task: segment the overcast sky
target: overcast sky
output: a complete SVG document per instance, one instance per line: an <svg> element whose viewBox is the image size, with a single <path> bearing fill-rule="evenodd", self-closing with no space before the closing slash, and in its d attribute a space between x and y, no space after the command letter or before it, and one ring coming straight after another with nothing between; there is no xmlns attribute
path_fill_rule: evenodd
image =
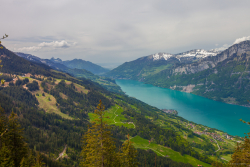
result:
<svg viewBox="0 0 250 167"><path fill-rule="evenodd" d="M53 57L68 60L75 58L79 58L96 63L121 63L159 52L173 53L178 53L194 49L210 49L223 47L232 45L236 39L250 36L250 0L244 0L158 0L67 0L0 0L1 7L0 16L1 21L0 28L0 35L6 33L10 36L2 41L3 45L13 51L27 53L43 58L49 58Z"/></svg>

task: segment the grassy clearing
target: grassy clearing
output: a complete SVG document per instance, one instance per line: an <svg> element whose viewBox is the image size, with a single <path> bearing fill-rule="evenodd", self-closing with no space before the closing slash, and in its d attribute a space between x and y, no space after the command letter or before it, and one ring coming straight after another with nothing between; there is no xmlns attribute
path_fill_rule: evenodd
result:
<svg viewBox="0 0 250 167"><path fill-rule="evenodd" d="M129 128L133 128L135 127L133 123L128 122L124 122L127 120L124 116L124 115L120 114L124 111L123 110L120 106L116 105L114 106L113 106L108 110L107 111L105 115L105 117L109 117L107 118L103 119L109 123L107 124L113 124L117 126L123 126ZM93 113L88 113L90 120L90 121L94 121L97 115Z"/></svg>
<svg viewBox="0 0 250 167"><path fill-rule="evenodd" d="M68 96L60 92L59 95L64 99L68 99Z"/></svg>
<svg viewBox="0 0 250 167"><path fill-rule="evenodd" d="M231 155L222 155L221 157L228 161L232 160L231 159Z"/></svg>
<svg viewBox="0 0 250 167"><path fill-rule="evenodd" d="M73 118L68 115L63 113L57 108L56 103L56 99L51 95L44 92L40 90L33 92L33 95L34 93L39 103L39 107L43 109L47 112L50 113L54 113L59 115L63 118L72 120ZM43 92L45 96L42 96L42 94ZM36 95L38 94L39 96Z"/></svg>
<svg viewBox="0 0 250 167"><path fill-rule="evenodd" d="M146 149L144 150L150 149L154 151L157 155L162 156L166 156L173 160L178 162L189 163L195 166L199 165L203 165L205 167L209 167L212 165L207 164L196 159L188 155L183 155L183 157L180 153L173 150L167 147L153 143L151 142L149 145L149 141L140 137L141 136L136 136L132 138L131 141L134 142L133 144L135 148Z"/></svg>
<svg viewBox="0 0 250 167"><path fill-rule="evenodd" d="M73 83L75 84L74 85L77 90L77 91L81 93L82 91L85 95L86 94L90 91L86 89L85 88L85 87L78 84Z"/></svg>

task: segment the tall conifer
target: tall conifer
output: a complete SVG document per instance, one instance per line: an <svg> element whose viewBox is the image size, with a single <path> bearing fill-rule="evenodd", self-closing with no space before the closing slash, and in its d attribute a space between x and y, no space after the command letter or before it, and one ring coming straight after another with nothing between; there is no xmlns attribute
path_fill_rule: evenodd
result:
<svg viewBox="0 0 250 167"><path fill-rule="evenodd" d="M23 158L27 156L28 149L27 145L24 141L23 133L23 129L21 129L21 127L17 119L17 117L13 110L9 117L8 124L8 130L6 134L6 139L5 143L9 150L12 158L14 162L14 166L17 167L19 166Z"/></svg>
<svg viewBox="0 0 250 167"><path fill-rule="evenodd" d="M103 119L107 118L104 116L105 112L105 108L101 101L100 99L100 102L97 107L94 113L98 116L97 117L93 123L92 126L89 126L88 130L85 134L82 141L83 145L83 148L81 154L82 159L80 165L80 166L89 167L114 167L112 166L117 167L117 156L115 150L116 149L113 138L111 136L110 128L106 121Z"/></svg>
<svg viewBox="0 0 250 167"><path fill-rule="evenodd" d="M122 165L125 167L137 167L138 165L137 158L136 160L137 155L137 151L132 144L132 142L130 140L129 134L127 137L129 139L127 140L123 143L123 146L121 150L122 151L121 155Z"/></svg>

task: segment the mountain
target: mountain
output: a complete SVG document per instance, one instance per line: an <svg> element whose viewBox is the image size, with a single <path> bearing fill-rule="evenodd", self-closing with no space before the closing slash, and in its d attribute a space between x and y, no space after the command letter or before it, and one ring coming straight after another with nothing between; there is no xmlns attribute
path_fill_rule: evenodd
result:
<svg viewBox="0 0 250 167"><path fill-rule="evenodd" d="M107 120L111 127L111 131L115 140L117 145L120 147L128 134L133 137L134 146L138 149L138 160L142 167L146 162L147 166L155 165L154 157L157 158L157 166L181 166L185 167L201 165L209 167L212 162L212 155L217 148L216 144L211 144L210 137L205 135L200 135L193 133L198 130L201 131L208 130L208 134L212 133L224 134L223 132L200 125L196 124L197 128L191 130L186 127L191 123L180 117L168 114L156 108L146 104L134 98L123 95L110 92L99 85L89 80L75 78L65 73L53 69L46 65L28 61L18 56L5 48L0 50L0 57L3 65L2 72L4 73L0 78L6 78L5 84L0 87L0 97L1 105L5 110L5 114L9 115L12 111L17 113L21 125L24 129L24 135L30 149L41 152L44 157L51 159L49 166L54 166L59 154L63 152L60 162L67 166L78 166L80 157L82 135L86 132L88 126L95 117L93 113L100 99L105 106L108 117ZM234 147L230 145L222 154L231 154ZM231 145L236 145L237 141L230 141ZM230 140L221 136L226 141ZM238 140L242 140L240 138L234 137ZM149 139L151 142L150 146L148 143Z"/></svg>
<svg viewBox="0 0 250 167"><path fill-rule="evenodd" d="M122 79L133 79L143 81L145 77L147 77L156 74L161 71L164 70L173 68L174 66L178 66L184 64L190 64L194 62L198 61L207 57L211 57L217 55L219 52L213 50L209 51L207 51L202 49L198 49L196 50L192 50L190 51L177 54L159 53L158 53L143 57L133 61L125 63L105 74L105 76L111 77L117 79L117 78Z"/></svg>
<svg viewBox="0 0 250 167"><path fill-rule="evenodd" d="M53 69L68 73L69 74L78 78L84 78L89 79L99 84L108 90L111 91L123 94L122 90L121 89L118 85L116 85L114 80L107 78L103 76L99 76L92 73L91 72L84 69L70 68L61 63L64 62L60 59L59 58L55 59L54 58L50 59L42 59L36 56L29 54L18 52L16 52L17 55L23 58L32 62L34 62L40 65L44 64L48 66Z"/></svg>
<svg viewBox="0 0 250 167"><path fill-rule="evenodd" d="M59 58L56 59L52 57L50 60L53 62L62 64L72 69L76 68L77 69L84 69L93 73L94 74L101 74L105 73L109 71L109 69L104 68L91 62L80 59L75 59L71 60L63 61Z"/></svg>
<svg viewBox="0 0 250 167"><path fill-rule="evenodd" d="M245 41L238 44L235 44L227 49L217 54L214 52L203 54L194 54L197 56L191 56L187 53L179 54L180 62L176 61L177 56L171 56L155 60L153 59L154 55L144 57L128 63L126 63L111 71L106 75L115 78L122 78L139 80L149 84L166 88L188 92L216 100L232 104L243 105L248 105L250 90L249 76L250 70L249 64L250 48L250 41ZM191 61L182 61L181 58L186 58ZM199 53L205 53L203 51Z"/></svg>

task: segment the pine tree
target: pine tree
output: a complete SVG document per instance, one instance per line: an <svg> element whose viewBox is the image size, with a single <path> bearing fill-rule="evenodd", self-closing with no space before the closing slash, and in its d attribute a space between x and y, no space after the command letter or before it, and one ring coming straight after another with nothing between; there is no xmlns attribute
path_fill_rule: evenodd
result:
<svg viewBox="0 0 250 167"><path fill-rule="evenodd" d="M5 133L6 135L7 127L7 120L5 115L4 114L4 110L0 105L0 149L1 149L4 137Z"/></svg>
<svg viewBox="0 0 250 167"><path fill-rule="evenodd" d="M121 150L122 151L121 155L122 165L125 167L137 167L138 165L137 158L136 160L137 155L137 151L132 144L132 142L130 140L129 134L127 137L129 139L127 140L123 143L123 146Z"/></svg>
<svg viewBox="0 0 250 167"><path fill-rule="evenodd" d="M1 106L0 109L0 166L13 166L14 164L14 162L11 156L11 152L10 151L6 145L5 143L6 141L7 123L7 119L5 115L4 114L4 110Z"/></svg>
<svg viewBox="0 0 250 167"><path fill-rule="evenodd" d="M27 156L28 150L27 144L24 141L23 133L23 129L21 129L21 127L17 119L17 115L12 111L12 112L9 117L8 124L8 130L6 133L6 140L5 142L10 152L10 155L14 162L14 166L17 167L19 166L23 158Z"/></svg>
<svg viewBox="0 0 250 167"><path fill-rule="evenodd" d="M87 167L92 167L96 166L101 167L113 167L111 166L117 167L118 164L117 155L115 151L116 148L114 142L113 138L111 136L110 128L106 121L104 120L105 108L100 99L100 102L97 107L94 113L98 116L97 117L93 123L92 126L89 126L87 131L82 140L83 146L81 154L82 159L80 165L80 166Z"/></svg>

